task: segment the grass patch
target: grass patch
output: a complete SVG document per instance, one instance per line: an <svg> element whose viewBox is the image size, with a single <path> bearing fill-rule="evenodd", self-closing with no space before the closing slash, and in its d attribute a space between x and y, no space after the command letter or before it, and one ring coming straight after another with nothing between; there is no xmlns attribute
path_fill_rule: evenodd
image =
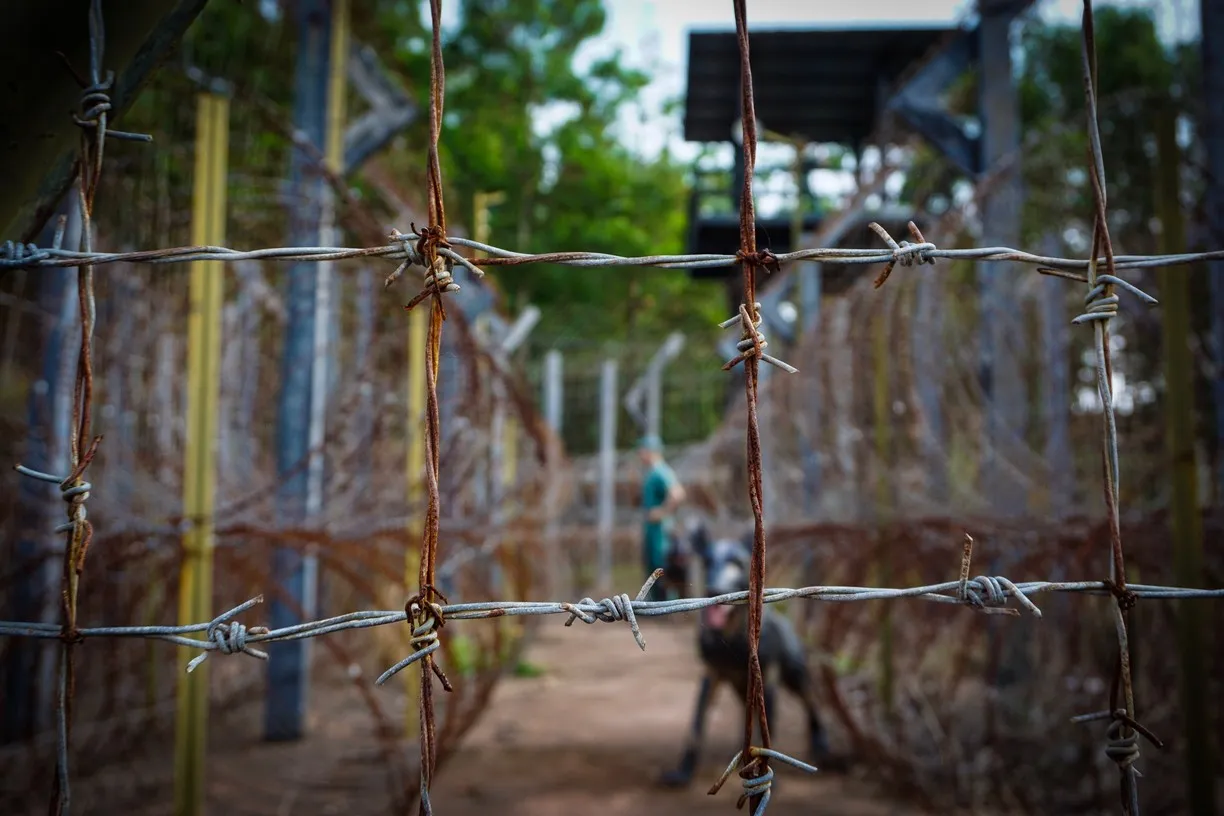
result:
<svg viewBox="0 0 1224 816"><path fill-rule="evenodd" d="M519 660L515 665L512 672L514 677L527 679L532 678L537 678L543 676L546 672L545 668L538 664L525 660Z"/></svg>
<svg viewBox="0 0 1224 816"><path fill-rule="evenodd" d="M477 668L479 657L479 647L471 637L461 634L457 634L451 640L451 659L459 675L465 677L471 677Z"/></svg>

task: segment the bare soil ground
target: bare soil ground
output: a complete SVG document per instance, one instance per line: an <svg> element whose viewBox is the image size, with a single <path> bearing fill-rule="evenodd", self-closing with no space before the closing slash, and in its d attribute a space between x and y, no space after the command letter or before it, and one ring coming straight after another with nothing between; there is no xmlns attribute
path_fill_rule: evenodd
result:
<svg viewBox="0 0 1224 816"><path fill-rule="evenodd" d="M647 652L641 653L625 625L544 626L527 658L546 671L540 678L509 678L500 684L489 710L439 779L433 801L439 813L455 816L494 813L545 816L580 813L621 814L730 814L741 789L738 777L732 777L716 797L706 792L739 748L742 737L742 704L725 691L714 701L707 726L706 750L693 785L688 790L663 790L654 783L659 772L677 762L692 712L699 675L693 620L643 621ZM882 802L859 783L845 777L819 774L811 777L783 766L778 769L769 814L843 814L847 816L880 816L913 812ZM804 759L806 738L801 709L795 700L782 695L772 735L776 748Z"/></svg>
<svg viewBox="0 0 1224 816"><path fill-rule="evenodd" d="M543 625L526 658L544 673L535 677L507 677L500 683L483 718L435 780L431 799L437 816L489 814L546 816L597 813L606 816L653 814L732 814L742 787L734 775L715 797L706 792L738 749L742 733L742 704L726 690L714 701L707 725L705 752L693 785L685 790L667 790L656 785L657 775L678 760L694 703L700 670L696 653L694 619L643 620L647 651L640 652L625 624ZM295 743L268 744L259 739L261 717L240 716L232 728L215 721L208 761L207 801L209 814L352 816L386 813L387 780L370 727L370 717L350 688L321 681L312 692L309 738ZM784 766L777 767L770 816L837 814L841 816L908 816L918 811L889 801L852 777L823 772L810 777ZM805 759L806 734L798 703L783 693L772 731L775 748ZM126 813L170 814L173 794L169 776L149 769L137 797L142 806L122 808ZM390 716L401 716L399 699L387 706Z"/></svg>

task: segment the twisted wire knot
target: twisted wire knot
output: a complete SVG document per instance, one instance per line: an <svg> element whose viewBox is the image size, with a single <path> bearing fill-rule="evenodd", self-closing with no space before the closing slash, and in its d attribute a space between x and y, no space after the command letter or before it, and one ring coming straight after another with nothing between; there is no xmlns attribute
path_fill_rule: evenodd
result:
<svg viewBox="0 0 1224 816"><path fill-rule="evenodd" d="M61 53L60 57L82 90L79 102L80 113L73 113L73 122L83 129L94 131L97 144L96 153L101 156L101 144L108 138L140 142L153 142L152 135L146 134L114 130L106 126L104 119L106 114L112 110L113 106L109 93L113 86L115 76L113 71L107 71L103 79L91 84L85 82Z"/></svg>
<svg viewBox="0 0 1224 816"><path fill-rule="evenodd" d="M102 115L112 110L112 104L109 95L109 90L113 87L114 75L113 71L107 71L105 78L98 82L87 86L83 88L80 102L81 114L73 114L74 123L83 128L98 128L101 124Z"/></svg>
<svg viewBox="0 0 1224 816"><path fill-rule="evenodd" d="M392 241L399 243L405 259L398 266L384 281L384 288L388 288L401 277L408 267L414 265L424 267L423 289L404 307L410 311L432 294L456 292L462 289L453 277L453 267L456 259L483 275L482 272L454 252L446 239L441 227L427 225L419 230L411 223L413 233L406 235L393 229L390 236Z"/></svg>
<svg viewBox="0 0 1224 816"><path fill-rule="evenodd" d="M1143 736L1157 748L1164 748L1164 743L1147 728L1136 721L1122 707L1110 710L1072 717L1073 722L1081 723L1105 719L1110 721L1106 731L1108 739L1104 753L1124 772L1133 771L1136 775L1142 776L1133 766L1140 756L1139 737ZM1128 727L1132 732L1129 736L1124 733Z"/></svg>
<svg viewBox="0 0 1224 816"><path fill-rule="evenodd" d="M1119 296L1112 290L1115 285L1140 298L1147 306L1159 303L1155 298L1121 278L1111 274L1097 275L1096 281L1085 295L1086 311L1072 320L1073 325L1094 321L1108 321L1118 314Z"/></svg>
<svg viewBox="0 0 1224 816"><path fill-rule="evenodd" d="M719 327L725 329L730 328L739 323L742 331L740 340L736 346L738 354L722 366L722 370L727 371L749 358L754 357L790 373L797 373L797 369L763 351L768 347L768 343L760 329L763 319L760 313L761 304L754 301L751 317L746 306L741 303L739 314L720 323Z"/></svg>
<svg viewBox="0 0 1224 816"><path fill-rule="evenodd" d="M33 243L14 242L10 240L0 245L0 267L7 268L17 268L28 265L32 266L49 258L51 254L49 250L39 248Z"/></svg>
<svg viewBox="0 0 1224 816"><path fill-rule="evenodd" d="M1137 604L1138 596L1134 591L1124 587L1121 584L1110 579L1106 579L1102 582L1116 600L1120 609L1124 612L1132 610Z"/></svg>
<svg viewBox="0 0 1224 816"><path fill-rule="evenodd" d="M872 222L868 225L890 248L891 256L885 267L874 282L874 288L879 288L886 282L896 265L907 267L926 264L934 265L936 259L930 254L938 248L926 240L914 222L910 221L906 225L915 242L904 240L898 244L880 224Z"/></svg>
<svg viewBox="0 0 1224 816"><path fill-rule="evenodd" d="M209 623L205 635L205 641L199 645L205 650L190 661L185 669L189 674L206 660L211 651L217 651L224 655L239 654L246 654L261 660L268 660L268 654L247 644L247 635L268 635L270 630L265 626L259 626L248 628L240 622L229 620L263 600L262 596L258 596L218 616Z"/></svg>
<svg viewBox="0 0 1224 816"><path fill-rule="evenodd" d="M775 750L753 746L749 750L750 760L741 764L744 754L743 750L737 754L708 792L708 796L716 794L734 771L739 768L744 790L737 802L737 809L741 808L746 801L754 796L761 796L761 801L752 816L760 816L764 814L770 800L774 771L766 765L768 759L774 759L790 765L807 773L815 773L819 770L815 767ZM766 766L764 773L756 775L757 770L762 766Z"/></svg>
<svg viewBox="0 0 1224 816"><path fill-rule="evenodd" d="M584 622L591 625L597 621L611 622L628 621L635 640L641 649L645 652L646 646L638 624L633 604L643 602L652 587L664 575L664 570L660 568L653 571L632 601L626 593L596 602L591 598L584 598L576 604L563 602L559 605L571 615L564 625L570 627L576 618ZM582 606L596 606L595 611L589 612Z"/></svg>
<svg viewBox="0 0 1224 816"><path fill-rule="evenodd" d="M453 281L451 273L453 262L439 253L439 249L453 249L447 240L441 226L426 226L418 229L411 223L412 230L418 234L416 251L427 271L424 281L425 289L435 288L439 291L446 292L458 291L461 287Z"/></svg>
<svg viewBox="0 0 1224 816"><path fill-rule="evenodd" d="M439 632L446 623L442 606L438 603L425 600L430 593L438 595L445 603L445 597L434 588L428 586L425 590L409 599L405 606L406 618L413 628L409 643L413 650L412 654L387 670L374 682L380 686L397 673L410 665L431 655L441 647ZM449 692L453 689L448 679L436 662L429 661L430 667L441 682L444 689Z"/></svg>
<svg viewBox="0 0 1224 816"><path fill-rule="evenodd" d="M85 502L91 496L92 483L80 478L94 457L102 437L97 437L81 459L74 471L67 478L31 469L21 465L16 466L15 470L23 475L41 481L57 485L60 490L61 498L69 505L67 521L58 525L53 529L57 533L75 532L80 529L82 534L74 565L79 573L92 538L92 526L88 520Z"/></svg>
<svg viewBox="0 0 1224 816"><path fill-rule="evenodd" d="M1133 730L1129 736L1124 736L1127 725L1124 718L1125 712L1117 709L1108 726L1106 733L1108 740L1104 753L1123 770L1130 768L1140 758L1139 737L1139 732Z"/></svg>
<svg viewBox="0 0 1224 816"><path fill-rule="evenodd" d="M645 644L633 608L633 602L626 592L597 602L590 597L584 598L576 604L563 603L562 607L571 613L564 626L570 627L576 618L587 624L592 624L598 621L609 622L628 621L635 640L641 649L645 651ZM582 609L583 605L593 605L598 607L594 612L588 612Z"/></svg>
<svg viewBox="0 0 1224 816"><path fill-rule="evenodd" d="M977 609L987 614L1000 614L1018 616L1020 611L1006 607L1007 593L1014 595L1019 603L1039 618L1043 615L1037 606L1010 580L1001 576L980 576L969 579L974 543L973 537L966 533L961 557L960 578L957 596L960 602Z"/></svg>
<svg viewBox="0 0 1224 816"><path fill-rule="evenodd" d="M960 600L966 604L987 613L1018 616L1020 611L1006 607L1008 592L1015 596L1018 602L1037 617L1043 616L1039 608L1007 577L982 575L963 582L960 591Z"/></svg>
<svg viewBox="0 0 1224 816"><path fill-rule="evenodd" d="M384 289L388 288L400 278L409 266L425 266L424 261L414 245L414 236L410 234L406 235L393 228L389 237L392 244L399 244L399 250L404 254L404 260L384 279Z"/></svg>
<svg viewBox="0 0 1224 816"><path fill-rule="evenodd" d="M760 267L772 272L778 272L780 269L780 263L776 256L768 249L752 252L747 252L741 249L736 251L736 257L738 262Z"/></svg>
<svg viewBox="0 0 1224 816"><path fill-rule="evenodd" d="M79 480L61 482L61 496L64 501L69 504L69 514L70 520L56 527L55 532L66 532L74 529L79 524L87 522L87 513L85 502L90 498L92 487L90 482L78 479Z"/></svg>

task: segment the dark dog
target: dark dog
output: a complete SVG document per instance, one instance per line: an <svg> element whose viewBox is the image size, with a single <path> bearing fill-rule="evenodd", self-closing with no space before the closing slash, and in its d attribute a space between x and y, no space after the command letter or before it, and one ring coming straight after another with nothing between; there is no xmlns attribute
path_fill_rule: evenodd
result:
<svg viewBox="0 0 1224 816"><path fill-rule="evenodd" d="M669 537L668 548L664 565L664 574L660 579L658 583L662 585L666 594L670 597L682 597L686 595L685 588L689 580L689 571L693 553L689 539L674 534Z"/></svg>
<svg viewBox="0 0 1224 816"><path fill-rule="evenodd" d="M679 766L663 775L661 783L671 786L684 786L690 782L697 764L703 739L705 719L715 691L724 683L729 685L741 699L745 697L748 683L747 607L742 605L718 605L703 609L698 641L700 655L705 672L701 681L692 722ZM830 754L827 736L816 707L804 647L790 621L766 607L763 618L758 653L765 684L765 703L767 720L772 723L777 680L801 700L807 713L810 759L819 767L829 764ZM750 565L750 540L721 539L710 542L702 525L690 532L691 552L703 562L707 597L747 590Z"/></svg>

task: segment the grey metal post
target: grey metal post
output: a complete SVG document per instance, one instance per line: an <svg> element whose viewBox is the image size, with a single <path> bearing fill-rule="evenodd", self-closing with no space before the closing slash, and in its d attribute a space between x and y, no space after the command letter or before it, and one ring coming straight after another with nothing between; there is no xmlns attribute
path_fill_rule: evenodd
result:
<svg viewBox="0 0 1224 816"><path fill-rule="evenodd" d="M1064 282L1052 277L1042 279L1041 304L1041 336L1044 392L1042 401L1043 423L1046 433L1044 457L1049 469L1047 488L1049 492L1049 512L1053 518L1064 518L1072 507L1073 473L1069 419L1071 403L1070 348L1070 329L1065 299L1067 292ZM1061 249L1055 236L1049 233L1043 240L1042 251L1048 255L1059 255Z"/></svg>
<svg viewBox="0 0 1224 816"><path fill-rule="evenodd" d="M1027 402L1014 344L1024 328L1015 315L1015 275L1009 275L1006 263L980 263L978 267L982 319L980 324L982 385L985 396L985 460L981 479L993 514L1012 518L1029 510L1022 487L1006 474L1005 459L1014 451L1024 429ZM982 203L983 243L988 246L1015 246L1019 244L1021 193L1018 153L1020 142L1018 90L1012 76L1011 33L1014 11L1009 0L980 0L979 108L982 121L982 167L988 172L1004 161L1011 164ZM992 647L1000 650L995 684L1005 689L1022 680L1028 672L1027 641L1014 626L1003 632L996 620L987 624ZM990 559L991 574L1008 574L1008 554L995 552ZM1023 713L1009 706L1004 711L1019 716ZM1004 696L1008 702L1015 702L1011 694Z"/></svg>
<svg viewBox="0 0 1224 816"><path fill-rule="evenodd" d="M545 358L543 387L544 391L545 415L546 420L552 430L560 436L562 431L563 413L563 357L561 352L555 349L547 352Z"/></svg>
<svg viewBox="0 0 1224 816"><path fill-rule="evenodd" d="M647 405L646 416L647 433L654 436L661 438L662 366L651 368L646 375L646 401Z"/></svg>
<svg viewBox="0 0 1224 816"><path fill-rule="evenodd" d="M800 435L804 488L809 514L818 513L821 482L820 444L821 440L821 385L819 372L813 365L812 370L799 375L805 377L805 422L808 433ZM801 340L817 334L821 329L820 315L822 296L822 265L817 262L803 262L798 269L800 294L802 330L800 334Z"/></svg>
<svg viewBox="0 0 1224 816"><path fill-rule="evenodd" d="M678 354L683 347L686 338L679 332L673 332L658 349L647 364L645 372L636 380L624 397L624 405L645 433L659 434L661 425L661 373L667 363ZM644 415L641 409L641 402L644 396L647 401L647 409Z"/></svg>
<svg viewBox="0 0 1224 816"><path fill-rule="evenodd" d="M981 373L983 390L986 395L985 457L982 481L994 513L1014 516L1027 510L1021 491L1005 473L1001 458L1008 456L1022 432L1027 405L1014 344L1021 328L1014 316L1014 275L1009 276L1006 263L978 263L978 277L981 296ZM988 246L1017 246L1019 237L1021 192L1017 152L1020 144L1018 92L1012 76L1010 31L1014 15L1001 0L981 0L979 92L982 127L983 168L990 170L1005 160L1012 163L983 203L983 243Z"/></svg>
<svg viewBox="0 0 1224 816"><path fill-rule="evenodd" d="M945 509L950 497L948 474L948 448L941 399L945 364L940 321L938 316L937 299L941 283L938 274L920 271L917 284L915 314L911 330L915 372L915 386L924 425L920 439L920 448L928 480L929 496L934 503Z"/></svg>
<svg viewBox="0 0 1224 816"><path fill-rule="evenodd" d="M277 435L277 469L282 478L277 494L281 525L299 525L306 519L311 503L309 474L296 467L309 453L314 384L323 389L324 383L316 380L317 323L320 272L315 264L295 264L288 269L286 341L283 351ZM331 19L330 0L304 0L298 6L298 47L295 79L294 124L320 150L324 142ZM265 738L269 740L298 740L303 734L309 678L309 639L269 644L268 679L265 709ZM315 606L314 565L296 549L278 546L273 553L272 576L281 583L270 599L269 626L278 628L301 623ZM297 148L291 153L291 177L295 193L291 214L291 244L317 245L321 219L322 180L313 158Z"/></svg>
<svg viewBox="0 0 1224 816"><path fill-rule="evenodd" d="M544 387L545 419L551 429L560 437L562 431L563 411L563 358L561 352L554 349L546 353L545 360L543 389ZM555 515L557 500L558 481L554 476L548 479L548 486L545 505L548 516L545 532L545 552L547 567L547 579L550 592L561 591L560 582L563 571L557 539L557 524Z"/></svg>
<svg viewBox="0 0 1224 816"><path fill-rule="evenodd" d="M1224 108L1219 101L1224 93L1224 5L1214 0L1200 0L1201 24L1201 54L1203 81L1202 132L1207 164L1205 204L1209 243L1214 247L1224 240ZM1224 282L1224 261L1216 260L1207 264L1211 304L1211 334L1217 371L1213 384L1217 454L1215 465L1215 493L1217 504L1224 495L1224 366Z"/></svg>
<svg viewBox="0 0 1224 816"><path fill-rule="evenodd" d="M28 435L21 463L42 472L67 474L75 359L72 329L78 320L77 269L71 268L39 270L39 305L43 315L42 371L31 387L28 399ZM55 547L58 498L43 482L22 478L18 480L19 525L14 565L29 571L17 580L4 611L14 620L56 621L55 582L57 563L51 555ZM50 724L56 653L31 639L16 638L12 644L3 676L5 705L0 708L0 743L26 740ZM69 216L62 247L71 250L79 248L80 224L77 196L70 190L57 212ZM57 219L52 219L37 245L51 246Z"/></svg>
<svg viewBox="0 0 1224 816"><path fill-rule="evenodd" d="M359 374L357 379L359 391L356 426L356 444L361 453L356 458L354 484L359 512L366 512L373 507L371 495L373 467L375 411L372 360L373 329L376 311L376 295L374 283L375 270L369 269L357 275L355 296L358 319L355 334L354 361Z"/></svg>
<svg viewBox="0 0 1224 816"><path fill-rule="evenodd" d="M493 399L490 432L490 452L488 468L488 494L491 508L490 515L493 529L499 533L506 518L505 495L507 485L502 482L503 464L506 453L503 446L508 396L502 376L494 376L491 385ZM483 339L491 350L492 364L502 372L508 370L510 356L525 340L540 317L540 310L529 304L520 313L516 321L504 330L504 334L498 343L492 327L501 322L495 315L490 315L487 320L490 330ZM495 558L490 560L490 582L492 590L497 591L501 588L502 576L500 562Z"/></svg>
<svg viewBox="0 0 1224 816"><path fill-rule="evenodd" d="M599 537L598 566L599 586L603 589L610 589L612 581L612 535L614 526L616 474L617 398L617 359L610 358L603 362L601 374L601 392L598 515L597 528Z"/></svg>

